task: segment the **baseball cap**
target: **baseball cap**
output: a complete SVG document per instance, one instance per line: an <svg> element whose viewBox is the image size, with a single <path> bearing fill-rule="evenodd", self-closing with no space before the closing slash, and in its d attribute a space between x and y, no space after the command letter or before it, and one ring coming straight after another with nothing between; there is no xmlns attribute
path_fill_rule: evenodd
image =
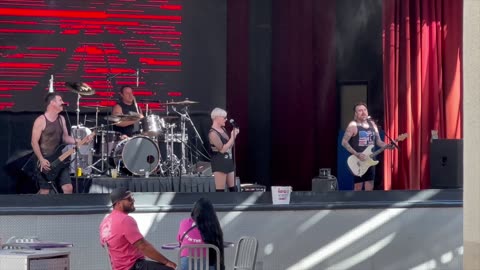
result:
<svg viewBox="0 0 480 270"><path fill-rule="evenodd" d="M132 193L125 187L117 187L119 188L115 188L111 193L110 196L112 204L113 205L118 202L131 196L132 196Z"/></svg>

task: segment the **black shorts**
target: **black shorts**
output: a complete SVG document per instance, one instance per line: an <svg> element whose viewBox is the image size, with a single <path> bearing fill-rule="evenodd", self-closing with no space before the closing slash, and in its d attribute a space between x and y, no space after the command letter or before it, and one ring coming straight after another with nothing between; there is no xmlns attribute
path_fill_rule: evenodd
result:
<svg viewBox="0 0 480 270"><path fill-rule="evenodd" d="M222 154L217 152L212 155L211 162L212 172L221 172L227 174L234 171L234 164L230 154L226 153Z"/></svg>
<svg viewBox="0 0 480 270"><path fill-rule="evenodd" d="M72 184L69 172L69 167L66 167L60 172L55 180L55 184L61 187L62 186L66 184ZM50 183L48 183L48 181L41 173L39 169L36 169L35 177L37 182L40 189L52 189L52 187Z"/></svg>
<svg viewBox="0 0 480 270"><path fill-rule="evenodd" d="M371 166L363 176L359 177L358 176L354 176L354 183L360 183L368 181L374 181L375 177L375 166Z"/></svg>

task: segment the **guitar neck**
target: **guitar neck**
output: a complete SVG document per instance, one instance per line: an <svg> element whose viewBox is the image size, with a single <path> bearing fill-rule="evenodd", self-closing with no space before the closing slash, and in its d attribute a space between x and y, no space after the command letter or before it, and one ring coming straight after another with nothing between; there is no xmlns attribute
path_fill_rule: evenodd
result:
<svg viewBox="0 0 480 270"><path fill-rule="evenodd" d="M373 158L381 153L387 148L388 144L375 151L369 156L372 158Z"/></svg>
<svg viewBox="0 0 480 270"><path fill-rule="evenodd" d="M61 155L58 158L58 160L63 162L63 161L75 152L75 148L72 148L65 152ZM84 137L77 145L77 147L79 147L86 143L87 137Z"/></svg>

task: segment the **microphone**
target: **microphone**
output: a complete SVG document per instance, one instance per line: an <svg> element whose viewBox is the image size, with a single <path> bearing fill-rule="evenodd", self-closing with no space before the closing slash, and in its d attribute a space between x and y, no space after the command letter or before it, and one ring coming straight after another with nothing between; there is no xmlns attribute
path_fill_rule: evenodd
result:
<svg viewBox="0 0 480 270"><path fill-rule="evenodd" d="M62 103L63 108L64 107L68 107L69 105L69 103Z"/></svg>
<svg viewBox="0 0 480 270"><path fill-rule="evenodd" d="M140 86L139 85L139 70L137 67L136 74L136 87Z"/></svg>
<svg viewBox="0 0 480 270"><path fill-rule="evenodd" d="M238 126L234 120L235 119L230 119L229 121L231 125L235 128L238 128Z"/></svg>

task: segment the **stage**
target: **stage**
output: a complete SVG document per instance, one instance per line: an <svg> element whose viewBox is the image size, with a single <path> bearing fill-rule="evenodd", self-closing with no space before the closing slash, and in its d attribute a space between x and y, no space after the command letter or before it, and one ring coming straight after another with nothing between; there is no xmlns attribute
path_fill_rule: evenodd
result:
<svg viewBox="0 0 480 270"><path fill-rule="evenodd" d="M80 177L78 184L78 193L109 193L113 189L117 187L128 187L133 192L211 192L215 192L215 183L213 177L197 176L154 177L150 176L149 178L133 176L113 178L105 176L100 177ZM76 191L76 181L75 177L71 177L73 186Z"/></svg>

